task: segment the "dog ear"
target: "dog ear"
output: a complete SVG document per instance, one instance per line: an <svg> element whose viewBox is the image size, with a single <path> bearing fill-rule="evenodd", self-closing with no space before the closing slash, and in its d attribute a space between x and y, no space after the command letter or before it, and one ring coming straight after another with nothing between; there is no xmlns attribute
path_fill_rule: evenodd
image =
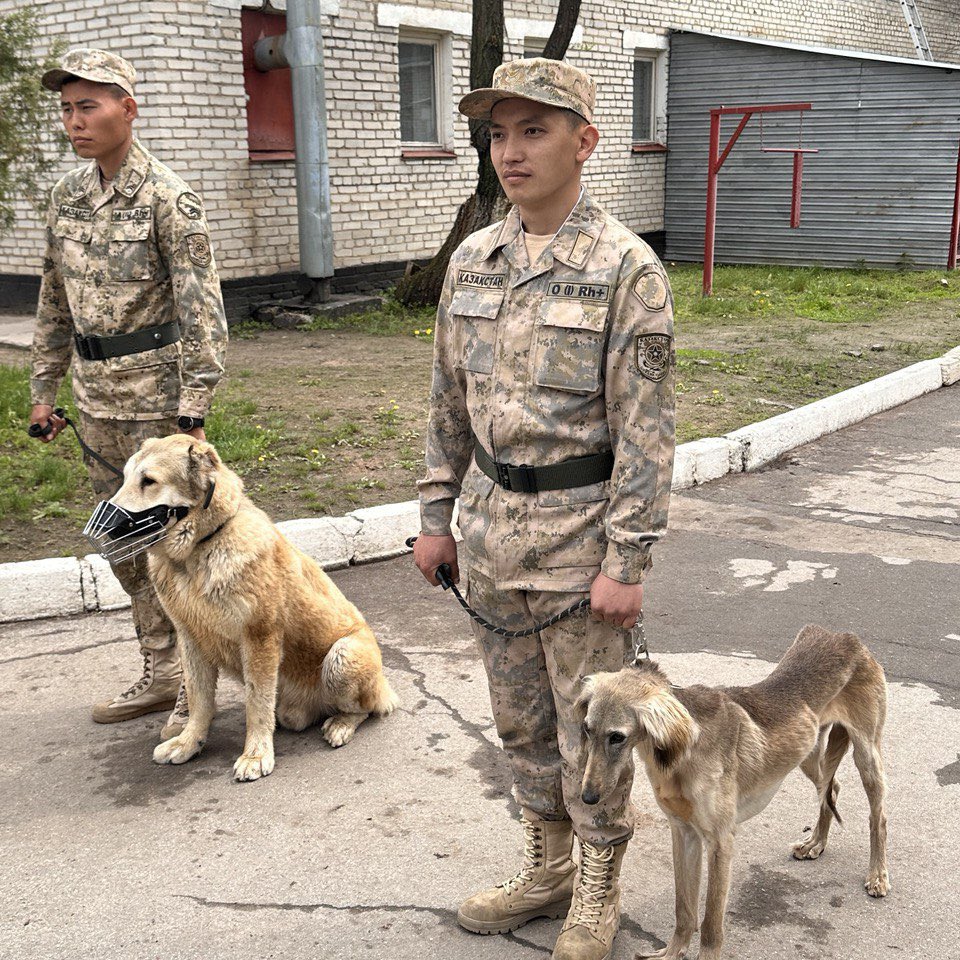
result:
<svg viewBox="0 0 960 960"><path fill-rule="evenodd" d="M649 694L635 704L638 724L649 734L653 743L655 761L662 770L667 770L678 762L694 744L699 734L699 726L681 702L666 687L652 686Z"/></svg>
<svg viewBox="0 0 960 960"><path fill-rule="evenodd" d="M191 473L207 468L215 470L221 465L221 460L213 446L204 442L191 443L188 449L189 467Z"/></svg>
<svg viewBox="0 0 960 960"><path fill-rule="evenodd" d="M580 681L580 693L574 705L574 715L581 723L585 720L590 701L594 693L597 679L596 674L583 677Z"/></svg>

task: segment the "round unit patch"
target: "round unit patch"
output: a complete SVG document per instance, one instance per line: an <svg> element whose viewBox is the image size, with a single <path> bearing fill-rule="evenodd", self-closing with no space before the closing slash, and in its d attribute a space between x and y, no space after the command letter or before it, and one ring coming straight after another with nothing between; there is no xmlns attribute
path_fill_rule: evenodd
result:
<svg viewBox="0 0 960 960"><path fill-rule="evenodd" d="M671 336L664 334L646 334L637 336L637 365L640 372L646 378L655 382L660 382L665 378L670 366L671 350Z"/></svg>
<svg viewBox="0 0 960 960"><path fill-rule="evenodd" d="M207 236L203 234L188 235L185 239L187 244L189 256L192 262L199 266L206 267L211 263L212 256L209 241Z"/></svg>
<svg viewBox="0 0 960 960"><path fill-rule="evenodd" d="M655 269L641 275L634 284L633 292L649 311L662 311L667 303L667 288L664 278Z"/></svg>
<svg viewBox="0 0 960 960"><path fill-rule="evenodd" d="M194 194L189 192L185 192L180 195L177 200L177 207L186 217L192 220L200 220L203 216L203 211L201 202L199 197Z"/></svg>

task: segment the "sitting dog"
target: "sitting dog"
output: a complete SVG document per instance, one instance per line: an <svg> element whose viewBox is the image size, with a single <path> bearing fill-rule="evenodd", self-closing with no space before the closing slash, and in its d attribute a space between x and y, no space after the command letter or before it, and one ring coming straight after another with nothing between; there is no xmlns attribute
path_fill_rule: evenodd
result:
<svg viewBox="0 0 960 960"><path fill-rule="evenodd" d="M285 728L301 731L326 716L321 733L332 747L343 746L369 714L391 714L398 702L384 675L377 641L363 618L312 559L291 545L244 493L241 479L223 464L213 446L184 435L147 440L125 466L123 487L90 520L106 540L124 544L152 520L160 531L147 539L149 571L160 601L176 627L185 670L190 720L181 734L156 746L153 757L158 764L183 763L200 753L214 715L218 671L223 670L243 680L246 699L246 739L243 752L234 767L235 780L250 781L271 774L275 764L273 740L275 717Z"/></svg>
<svg viewBox="0 0 960 960"><path fill-rule="evenodd" d="M850 744L869 803L871 852L865 887L871 897L885 897L890 887L886 864L886 825L881 740L886 710L886 685L883 670L856 636L806 625L768 678L749 687L673 687L657 665L647 661L634 668L587 677L578 703L588 755L582 785L582 800L594 805L633 770L632 749L641 757L658 803L670 821L676 884L676 928L665 950L639 955L679 960L684 956L697 922L703 846L707 851L707 893L700 945L700 960L720 958L736 826L764 810L789 772L798 766L815 784L820 800L819 818L810 837L792 848L796 859L817 859L825 848L832 818L838 820L836 771Z"/></svg>

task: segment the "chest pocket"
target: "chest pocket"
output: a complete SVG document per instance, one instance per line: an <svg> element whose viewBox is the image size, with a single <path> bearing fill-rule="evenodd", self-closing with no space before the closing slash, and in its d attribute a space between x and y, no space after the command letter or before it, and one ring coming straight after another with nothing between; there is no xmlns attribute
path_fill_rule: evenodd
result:
<svg viewBox="0 0 960 960"><path fill-rule="evenodd" d="M461 289L455 291L451 300L450 313L455 318L460 339L459 364L466 371L489 375L493 370L498 316L504 296L503 292L492 293Z"/></svg>
<svg viewBox="0 0 960 960"><path fill-rule="evenodd" d="M106 268L106 280L119 282L145 280L154 278L157 268L157 254L155 245L150 238L152 221L140 221L142 222L112 223L107 227L108 253Z"/></svg>
<svg viewBox="0 0 960 960"><path fill-rule="evenodd" d="M82 278L85 274L88 253L92 235L92 223L67 218L60 218L54 228L54 235L60 240L62 251L62 273L65 277Z"/></svg>
<svg viewBox="0 0 960 960"><path fill-rule="evenodd" d="M609 304L559 299L545 299L539 309L535 329L534 352L534 381L537 385L580 394L591 394L599 389Z"/></svg>

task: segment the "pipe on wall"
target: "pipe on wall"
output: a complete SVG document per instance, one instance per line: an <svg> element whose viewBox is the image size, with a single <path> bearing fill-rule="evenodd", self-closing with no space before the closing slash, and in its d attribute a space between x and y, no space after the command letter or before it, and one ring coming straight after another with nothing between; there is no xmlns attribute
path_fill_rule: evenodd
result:
<svg viewBox="0 0 960 960"><path fill-rule="evenodd" d="M329 295L329 280L333 275L333 240L327 140L327 126L320 0L287 0L287 31L282 37L266 37L257 42L254 53L256 66L263 71L287 66L291 70L296 152L295 164L300 260L302 272L314 282L311 300L326 300Z"/></svg>

